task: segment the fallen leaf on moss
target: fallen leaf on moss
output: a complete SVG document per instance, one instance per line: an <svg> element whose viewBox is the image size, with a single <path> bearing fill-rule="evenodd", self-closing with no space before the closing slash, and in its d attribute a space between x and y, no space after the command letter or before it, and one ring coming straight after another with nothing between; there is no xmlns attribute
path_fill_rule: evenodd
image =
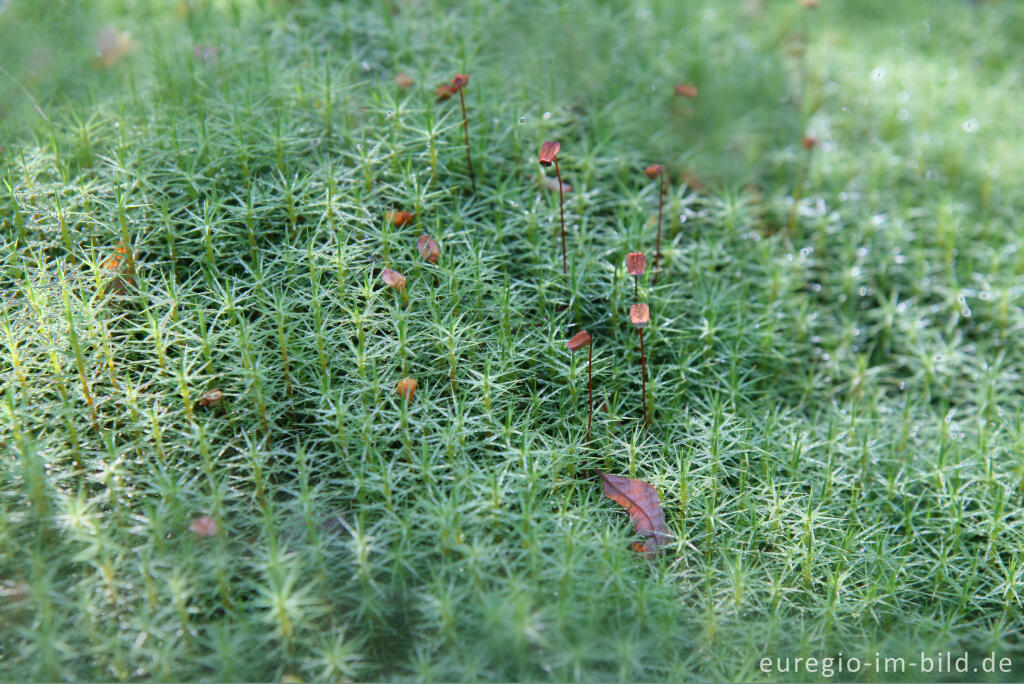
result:
<svg viewBox="0 0 1024 684"><path fill-rule="evenodd" d="M403 227L411 223L415 217L414 213L406 211L393 211L386 214L386 220L398 227Z"/></svg>
<svg viewBox="0 0 1024 684"><path fill-rule="evenodd" d="M129 249L121 241L113 254L103 262L102 267L106 270L112 273L109 285L110 291L116 294L123 294L125 293L128 282L134 274L134 259L130 257Z"/></svg>
<svg viewBox="0 0 1024 684"><path fill-rule="evenodd" d="M604 495L626 508L636 531L647 539L646 543L634 543L633 548L649 557L653 557L659 552L661 547L668 543L670 533L665 521L665 517L655 488L648 482L614 475L602 474L603 488Z"/></svg>

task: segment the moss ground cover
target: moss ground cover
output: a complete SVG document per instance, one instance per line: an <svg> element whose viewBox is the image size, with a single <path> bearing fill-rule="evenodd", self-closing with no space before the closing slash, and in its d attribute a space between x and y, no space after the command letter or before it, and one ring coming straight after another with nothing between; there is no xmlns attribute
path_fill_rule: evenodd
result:
<svg viewBox="0 0 1024 684"><path fill-rule="evenodd" d="M4 679L375 679L510 680L819 679L761 672L763 656L906 656L947 649L1024 659L1021 610L1024 472L1022 161L1018 45L1024 10L1012 2L787 2L348 2L47 2L0 1L0 383L0 660ZM628 516L602 494L594 470L646 480L657 488L673 538L655 561L634 553ZM648 428L643 427L638 335L628 319L635 288L624 259L639 250L649 258L637 292L651 313L645 339ZM568 272L562 273L558 192L536 160L544 140L560 141ZM434 94L457 73L472 75L464 90L476 191L472 189L460 103ZM593 336L593 419L588 450L588 355L567 350L566 341L584 328ZM642 172L655 162L667 167L657 283L652 266L662 185ZM426 233L438 243L436 264L421 257L416 241ZM401 293L379 279L385 267L406 277ZM415 393L395 392L404 377L416 379ZM673 94L683 82L698 87L694 98Z"/></svg>

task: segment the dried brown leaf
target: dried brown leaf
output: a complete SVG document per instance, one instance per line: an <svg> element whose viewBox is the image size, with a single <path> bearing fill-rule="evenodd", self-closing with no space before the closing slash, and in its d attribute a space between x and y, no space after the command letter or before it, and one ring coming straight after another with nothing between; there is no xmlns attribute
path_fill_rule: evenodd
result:
<svg viewBox="0 0 1024 684"><path fill-rule="evenodd" d="M603 494L626 509L636 531L647 539L646 544L634 544L633 548L644 553L649 557L653 557L669 542L670 532L666 524L663 510L655 488L648 482L614 475L602 474Z"/></svg>
<svg viewBox="0 0 1024 684"><path fill-rule="evenodd" d="M406 283L406 279L404 275L390 268L384 268L381 272L381 279L390 287L400 290L404 290Z"/></svg>
<svg viewBox="0 0 1024 684"><path fill-rule="evenodd" d="M411 400L418 386L418 381L412 378L406 377L399 381L396 385L396 392L401 396L408 400Z"/></svg>
<svg viewBox="0 0 1024 684"><path fill-rule="evenodd" d="M427 234L423 234L417 240L417 248L421 258L431 263L436 264L440 254L440 250L437 242Z"/></svg>
<svg viewBox="0 0 1024 684"><path fill-rule="evenodd" d="M393 224L397 227L403 227L412 222L415 217L414 213L406 211L393 211L386 214L385 220Z"/></svg>

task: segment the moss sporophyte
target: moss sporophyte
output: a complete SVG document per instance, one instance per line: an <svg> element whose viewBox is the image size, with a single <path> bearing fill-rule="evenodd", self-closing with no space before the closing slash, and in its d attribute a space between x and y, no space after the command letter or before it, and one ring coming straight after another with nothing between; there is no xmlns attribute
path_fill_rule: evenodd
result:
<svg viewBox="0 0 1024 684"><path fill-rule="evenodd" d="M542 144L538 158L541 165L546 167L554 164L556 175L558 181L560 212L561 238L563 262L563 273L567 274L566 240L565 235L564 210L564 195L563 191L564 187L560 174L558 162L558 155L561 146L559 142L555 141L547 141Z"/></svg>

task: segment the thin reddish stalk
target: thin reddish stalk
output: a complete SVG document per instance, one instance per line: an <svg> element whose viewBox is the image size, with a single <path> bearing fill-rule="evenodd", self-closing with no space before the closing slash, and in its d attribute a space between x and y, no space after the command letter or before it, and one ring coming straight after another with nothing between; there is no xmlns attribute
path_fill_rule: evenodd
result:
<svg viewBox="0 0 1024 684"><path fill-rule="evenodd" d="M640 340L641 355L642 367L642 398L643 406L644 424L646 428L648 423L648 419L646 405L646 372L644 344L643 328L639 328Z"/></svg>
<svg viewBox="0 0 1024 684"><path fill-rule="evenodd" d="M476 190L475 175L471 158L469 137L468 128L468 121L464 99L463 87L459 89L461 109L462 109L464 132L468 167L474 194Z"/></svg>
<svg viewBox="0 0 1024 684"><path fill-rule="evenodd" d="M588 353L588 382L589 404L589 410L587 436L586 444L589 448L593 410L593 399L592 376L592 358L593 342L590 343Z"/></svg>
<svg viewBox="0 0 1024 684"><path fill-rule="evenodd" d="M634 276L634 301L638 301L638 276Z"/></svg>
<svg viewBox="0 0 1024 684"><path fill-rule="evenodd" d="M559 188L560 210L561 235L563 254L563 273L567 275L567 267L566 246L564 222L564 212L563 189L563 185L561 179L557 157L555 157L554 161Z"/></svg>

